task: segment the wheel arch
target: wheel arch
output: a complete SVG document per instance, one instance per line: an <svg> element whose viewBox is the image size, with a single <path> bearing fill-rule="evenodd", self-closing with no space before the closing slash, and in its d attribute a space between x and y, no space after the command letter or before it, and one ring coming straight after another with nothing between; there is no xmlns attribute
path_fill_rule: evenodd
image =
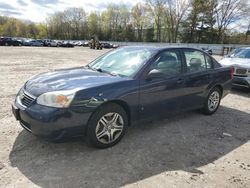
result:
<svg viewBox="0 0 250 188"><path fill-rule="evenodd" d="M219 89L221 93L221 98L223 95L223 87L219 84L216 85L210 89L210 91L215 88L218 88Z"/></svg>
<svg viewBox="0 0 250 188"><path fill-rule="evenodd" d="M121 100L117 99L119 100L111 100L106 102L101 105L101 106L104 105L112 103L114 103L122 107L125 111L127 115L128 121L129 126L131 122L131 111L129 106L125 101Z"/></svg>
<svg viewBox="0 0 250 188"><path fill-rule="evenodd" d="M222 97L223 95L223 88L221 84L217 84L213 85L207 89L206 97L208 95L212 89L217 88L220 90L221 94Z"/></svg>
<svg viewBox="0 0 250 188"><path fill-rule="evenodd" d="M106 105L109 104L113 104L111 103L119 105L120 107L124 109L127 115L128 121L128 125L132 124L131 123L131 111L129 106L125 101L117 99L118 100L110 100L105 102L101 104L94 110L89 118L88 122L89 122L95 112L101 108L102 108ZM86 128L88 126L87 124Z"/></svg>

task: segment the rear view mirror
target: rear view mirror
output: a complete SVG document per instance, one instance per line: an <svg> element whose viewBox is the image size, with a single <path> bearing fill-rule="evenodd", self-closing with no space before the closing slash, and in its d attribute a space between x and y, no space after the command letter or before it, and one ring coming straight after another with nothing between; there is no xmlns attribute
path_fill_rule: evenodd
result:
<svg viewBox="0 0 250 188"><path fill-rule="evenodd" d="M160 70L154 69L152 70L148 73L148 74L146 78L147 80L151 80L155 78L162 78L164 75Z"/></svg>

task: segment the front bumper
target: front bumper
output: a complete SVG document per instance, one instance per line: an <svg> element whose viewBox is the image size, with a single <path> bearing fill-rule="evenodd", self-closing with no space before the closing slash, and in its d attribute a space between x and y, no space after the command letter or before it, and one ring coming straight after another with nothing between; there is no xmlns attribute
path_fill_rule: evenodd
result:
<svg viewBox="0 0 250 188"><path fill-rule="evenodd" d="M25 107L16 100L12 107L12 111L17 120L20 122L21 126L29 132L37 136L43 137L52 140L57 140L63 137L69 137L83 135L89 118L91 114L90 112L84 113L81 110L68 108L66 109L55 108L43 106L36 103L33 104L29 107Z"/></svg>
<svg viewBox="0 0 250 188"><path fill-rule="evenodd" d="M232 81L232 85L235 86L247 88L250 88L250 77L248 76L249 77L234 76Z"/></svg>

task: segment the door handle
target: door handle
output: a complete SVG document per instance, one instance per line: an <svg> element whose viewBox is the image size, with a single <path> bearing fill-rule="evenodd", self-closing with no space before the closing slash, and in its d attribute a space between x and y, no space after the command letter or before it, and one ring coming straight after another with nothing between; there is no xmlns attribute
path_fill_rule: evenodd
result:
<svg viewBox="0 0 250 188"><path fill-rule="evenodd" d="M181 78L180 78L177 80L177 84L181 84L185 81Z"/></svg>

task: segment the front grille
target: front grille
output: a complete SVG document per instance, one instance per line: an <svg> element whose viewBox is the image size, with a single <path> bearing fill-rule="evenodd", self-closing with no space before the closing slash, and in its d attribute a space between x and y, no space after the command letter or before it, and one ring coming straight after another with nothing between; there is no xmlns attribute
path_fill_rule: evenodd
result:
<svg viewBox="0 0 250 188"><path fill-rule="evenodd" d="M22 104L23 105L27 107L28 107L34 102L35 98L27 93L26 92L22 92L20 95L20 99Z"/></svg>
<svg viewBox="0 0 250 188"><path fill-rule="evenodd" d="M235 71L236 74L243 75L247 73L247 69L245 69L237 68Z"/></svg>

